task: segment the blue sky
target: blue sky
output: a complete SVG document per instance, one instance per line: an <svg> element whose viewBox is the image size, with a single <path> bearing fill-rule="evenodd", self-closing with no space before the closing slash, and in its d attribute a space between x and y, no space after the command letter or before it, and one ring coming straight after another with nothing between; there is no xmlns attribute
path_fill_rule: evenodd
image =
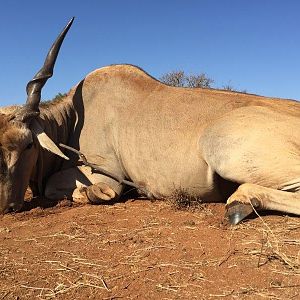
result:
<svg viewBox="0 0 300 300"><path fill-rule="evenodd" d="M64 43L57 61L54 76L47 83L43 90L42 99L50 99L59 92L66 92L92 70L112 63L128 63L138 65L155 77L159 77L165 72L181 69L189 73L205 73L215 80L215 86L220 87L229 83L238 89L245 89L249 92L264 95L296 99L300 99L300 1L294 0L225 0L181 0L105 0L75 0L21 1L11 0L2 2L0 6L0 105L23 103L26 99L25 86L42 65L46 54L54 39L71 17L75 16L75 21Z"/></svg>

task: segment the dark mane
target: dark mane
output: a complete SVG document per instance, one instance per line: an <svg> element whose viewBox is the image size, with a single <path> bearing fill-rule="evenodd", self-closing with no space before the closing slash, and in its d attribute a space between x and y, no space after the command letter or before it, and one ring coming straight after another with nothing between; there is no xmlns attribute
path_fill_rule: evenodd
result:
<svg viewBox="0 0 300 300"><path fill-rule="evenodd" d="M64 101L64 100L67 96L67 94L64 95L59 97L55 97L54 99L48 100L44 100L40 102L40 106L41 108L45 108L46 109L50 107L58 104Z"/></svg>

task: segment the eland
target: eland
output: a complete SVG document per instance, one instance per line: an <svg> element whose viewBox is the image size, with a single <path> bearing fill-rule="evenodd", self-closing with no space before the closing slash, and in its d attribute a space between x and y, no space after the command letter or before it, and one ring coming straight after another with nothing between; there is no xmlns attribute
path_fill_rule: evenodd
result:
<svg viewBox="0 0 300 300"><path fill-rule="evenodd" d="M65 149L58 147L61 143L83 152L88 159L119 178L129 180L141 187L152 198L165 198L180 190L205 202L226 202L227 215L232 224L237 224L255 210L273 210L300 215L300 105L297 101L271 98L222 90L195 88L178 88L165 85L133 65L112 65L98 69L89 74L81 81L62 99L45 103L40 103L42 87L53 74L53 69L61 44L72 23L72 19L53 44L41 69L27 85L27 100L25 105L0 108L0 211L4 213L21 209L26 189L29 184L35 195L44 195L51 199L69 198L82 203L106 203L122 196L123 186L113 177L93 172L79 161L77 156Z"/></svg>

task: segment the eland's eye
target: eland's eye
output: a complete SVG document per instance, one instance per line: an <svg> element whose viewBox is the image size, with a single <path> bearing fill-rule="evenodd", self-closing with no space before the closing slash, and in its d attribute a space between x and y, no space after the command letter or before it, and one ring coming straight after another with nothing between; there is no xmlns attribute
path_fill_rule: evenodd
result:
<svg viewBox="0 0 300 300"><path fill-rule="evenodd" d="M33 145L33 142L29 143L26 147L26 149L31 149Z"/></svg>

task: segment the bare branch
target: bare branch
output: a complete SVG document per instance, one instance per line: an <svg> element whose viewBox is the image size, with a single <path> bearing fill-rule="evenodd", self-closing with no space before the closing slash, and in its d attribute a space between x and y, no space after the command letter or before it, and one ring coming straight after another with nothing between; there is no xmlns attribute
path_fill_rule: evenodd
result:
<svg viewBox="0 0 300 300"><path fill-rule="evenodd" d="M122 178L108 171L107 171L95 164L88 162L85 155L79 151L69 146L60 143L59 146L75 153L79 156L83 163L85 165L91 168L93 173L99 173L103 175L107 176L117 181L121 184L123 184L134 187L144 192L145 191L144 187L139 186L139 185L127 180L125 180Z"/></svg>

